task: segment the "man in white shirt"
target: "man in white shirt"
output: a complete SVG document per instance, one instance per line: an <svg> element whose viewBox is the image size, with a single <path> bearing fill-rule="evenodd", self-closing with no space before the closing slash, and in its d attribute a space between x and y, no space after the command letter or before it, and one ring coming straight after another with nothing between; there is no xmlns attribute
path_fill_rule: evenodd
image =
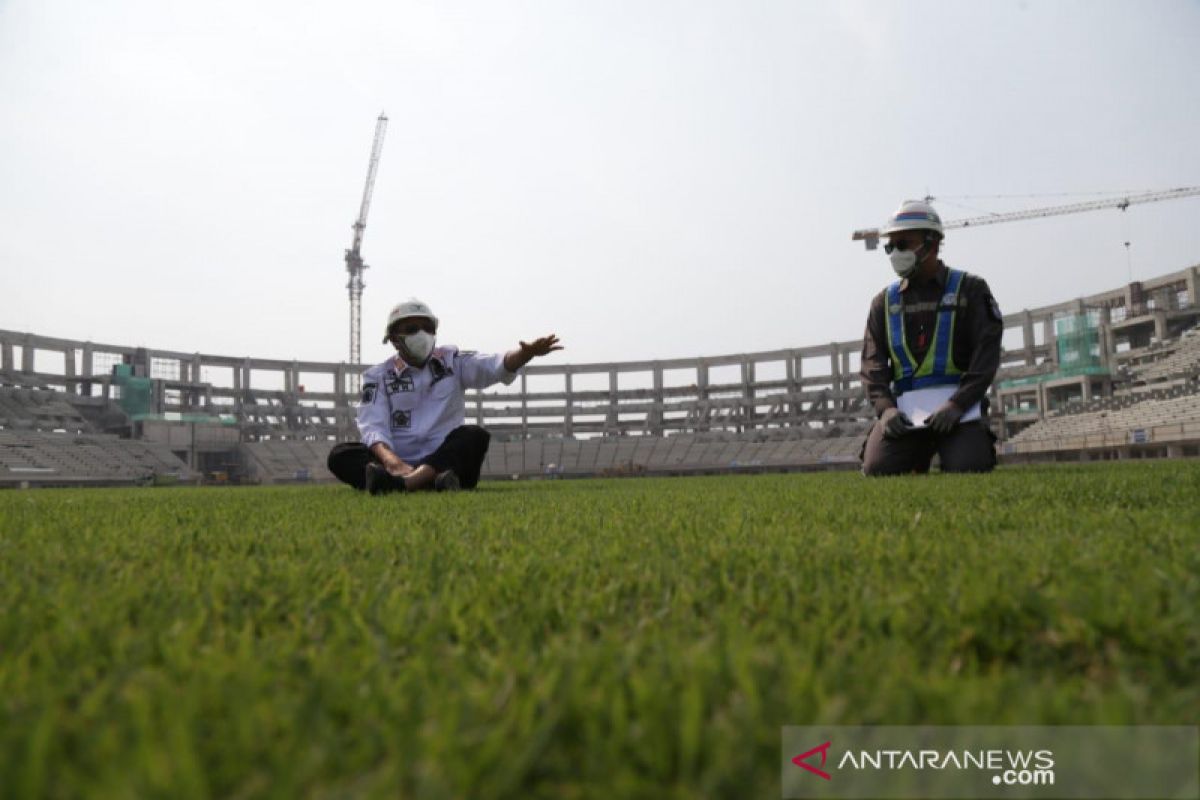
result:
<svg viewBox="0 0 1200 800"><path fill-rule="evenodd" d="M483 355L448 345L436 346L438 319L426 304L414 298L396 305L389 314L384 343L393 343L398 355L365 371L356 421L363 441L336 445L328 457L328 468L341 481L372 494L400 491L472 489L476 486L491 435L482 427L465 424L465 389L482 389L496 383L511 384L519 370L534 358L562 349L556 335L544 336L501 355Z"/></svg>

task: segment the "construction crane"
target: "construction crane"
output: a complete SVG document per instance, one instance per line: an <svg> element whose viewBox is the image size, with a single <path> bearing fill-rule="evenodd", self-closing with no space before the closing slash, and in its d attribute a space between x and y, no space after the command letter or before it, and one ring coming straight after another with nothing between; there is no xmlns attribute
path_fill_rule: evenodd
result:
<svg viewBox="0 0 1200 800"><path fill-rule="evenodd" d="M352 246L345 251L346 270L349 276L347 285L350 304L350 348L349 361L354 371L351 381L351 391L356 395L359 389L360 376L356 368L361 362L361 299L364 286L363 272L367 267L361 255L361 247L388 119L382 111L376 122L374 137L359 214L353 226Z"/></svg>
<svg viewBox="0 0 1200 800"><path fill-rule="evenodd" d="M944 229L962 228L1062 215L1114 208L1124 211L1131 205L1177 199L1200 195L1200 187L1193 186L1128 195L1121 197L1006 213L992 214L950 221L942 224ZM878 246L880 235L878 227L855 230L851 237L853 241L864 241L867 250L875 250ZM934 201L934 197L925 197L927 202Z"/></svg>

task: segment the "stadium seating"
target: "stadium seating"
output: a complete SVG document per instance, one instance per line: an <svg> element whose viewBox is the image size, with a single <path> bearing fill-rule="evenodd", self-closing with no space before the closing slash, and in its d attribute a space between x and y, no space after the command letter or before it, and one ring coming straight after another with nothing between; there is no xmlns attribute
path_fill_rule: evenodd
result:
<svg viewBox="0 0 1200 800"><path fill-rule="evenodd" d="M8 429L0 431L0 485L54 485L144 482L167 476L187 481L192 478L190 471L166 446L105 435L80 435Z"/></svg>
<svg viewBox="0 0 1200 800"><path fill-rule="evenodd" d="M68 402L65 394L48 389L6 386L0 388L0 426L7 428L47 431L91 432L92 428L77 410Z"/></svg>
<svg viewBox="0 0 1200 800"><path fill-rule="evenodd" d="M1164 355L1131 371L1131 378L1135 384L1146 385L1177 379L1188 379L1200 374L1200 329L1193 328L1183 333L1174 343L1160 348Z"/></svg>
<svg viewBox="0 0 1200 800"><path fill-rule="evenodd" d="M848 464L857 465L865 430L852 435L817 438L795 438L769 437L760 432L753 434L683 434L667 437L601 437L583 440L560 439L493 441L483 466L484 477L535 476L553 474L576 476L609 472L639 474L705 472L734 469L784 469Z"/></svg>
<svg viewBox="0 0 1200 800"><path fill-rule="evenodd" d="M335 443L331 441L288 440L284 441L265 441L242 443L241 448L248 473L253 480L262 483L312 482L327 482L336 480L327 468L328 454Z"/></svg>
<svg viewBox="0 0 1200 800"><path fill-rule="evenodd" d="M1104 403L1098 400L1090 406L1093 410L1062 414L1039 422L1022 431L1011 439L1011 444L1016 445L1036 442L1061 443L1095 435L1107 436L1114 443L1127 440L1130 432L1196 424L1200 424L1200 405L1196 392L1164 392L1135 402L1122 398L1110 402L1108 408L1096 408Z"/></svg>

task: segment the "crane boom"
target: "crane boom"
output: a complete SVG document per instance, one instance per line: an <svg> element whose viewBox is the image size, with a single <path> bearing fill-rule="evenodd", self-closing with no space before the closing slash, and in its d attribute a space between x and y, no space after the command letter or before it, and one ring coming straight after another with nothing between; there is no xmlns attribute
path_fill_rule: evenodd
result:
<svg viewBox="0 0 1200 800"><path fill-rule="evenodd" d="M360 251L362 240L366 225L379 161L381 154L388 119L382 111L376 122L375 132L359 214L353 226L354 235L351 249L356 253Z"/></svg>
<svg viewBox="0 0 1200 800"><path fill-rule="evenodd" d="M350 329L349 358L352 368L361 364L361 298L364 287L363 272L367 267L362 258L361 247L388 119L382 111L377 119L364 190L358 217L352 227L354 231L351 248L345 251L346 270L349 276L347 284L350 306ZM356 371L351 375L350 389L356 395L359 388L360 377Z"/></svg>
<svg viewBox="0 0 1200 800"><path fill-rule="evenodd" d="M1085 212L1113 208L1123 211L1132 205L1177 199L1200 195L1200 187L1193 186L1144 193L1115 198L1005 213L985 215L950 221L943 224L944 229L962 228ZM877 248L880 236L878 227L853 231L852 241L864 241L866 248L871 251Z"/></svg>

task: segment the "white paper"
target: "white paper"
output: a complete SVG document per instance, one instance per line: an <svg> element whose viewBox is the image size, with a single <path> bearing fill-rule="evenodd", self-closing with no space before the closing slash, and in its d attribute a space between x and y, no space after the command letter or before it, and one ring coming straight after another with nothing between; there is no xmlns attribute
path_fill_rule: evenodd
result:
<svg viewBox="0 0 1200 800"><path fill-rule="evenodd" d="M953 396L958 387L953 385L948 385L908 391L901 395L897 400L898 407L911 421L914 427L925 427L930 416ZM981 419L981 404L977 402L963 414L959 421L965 422Z"/></svg>

